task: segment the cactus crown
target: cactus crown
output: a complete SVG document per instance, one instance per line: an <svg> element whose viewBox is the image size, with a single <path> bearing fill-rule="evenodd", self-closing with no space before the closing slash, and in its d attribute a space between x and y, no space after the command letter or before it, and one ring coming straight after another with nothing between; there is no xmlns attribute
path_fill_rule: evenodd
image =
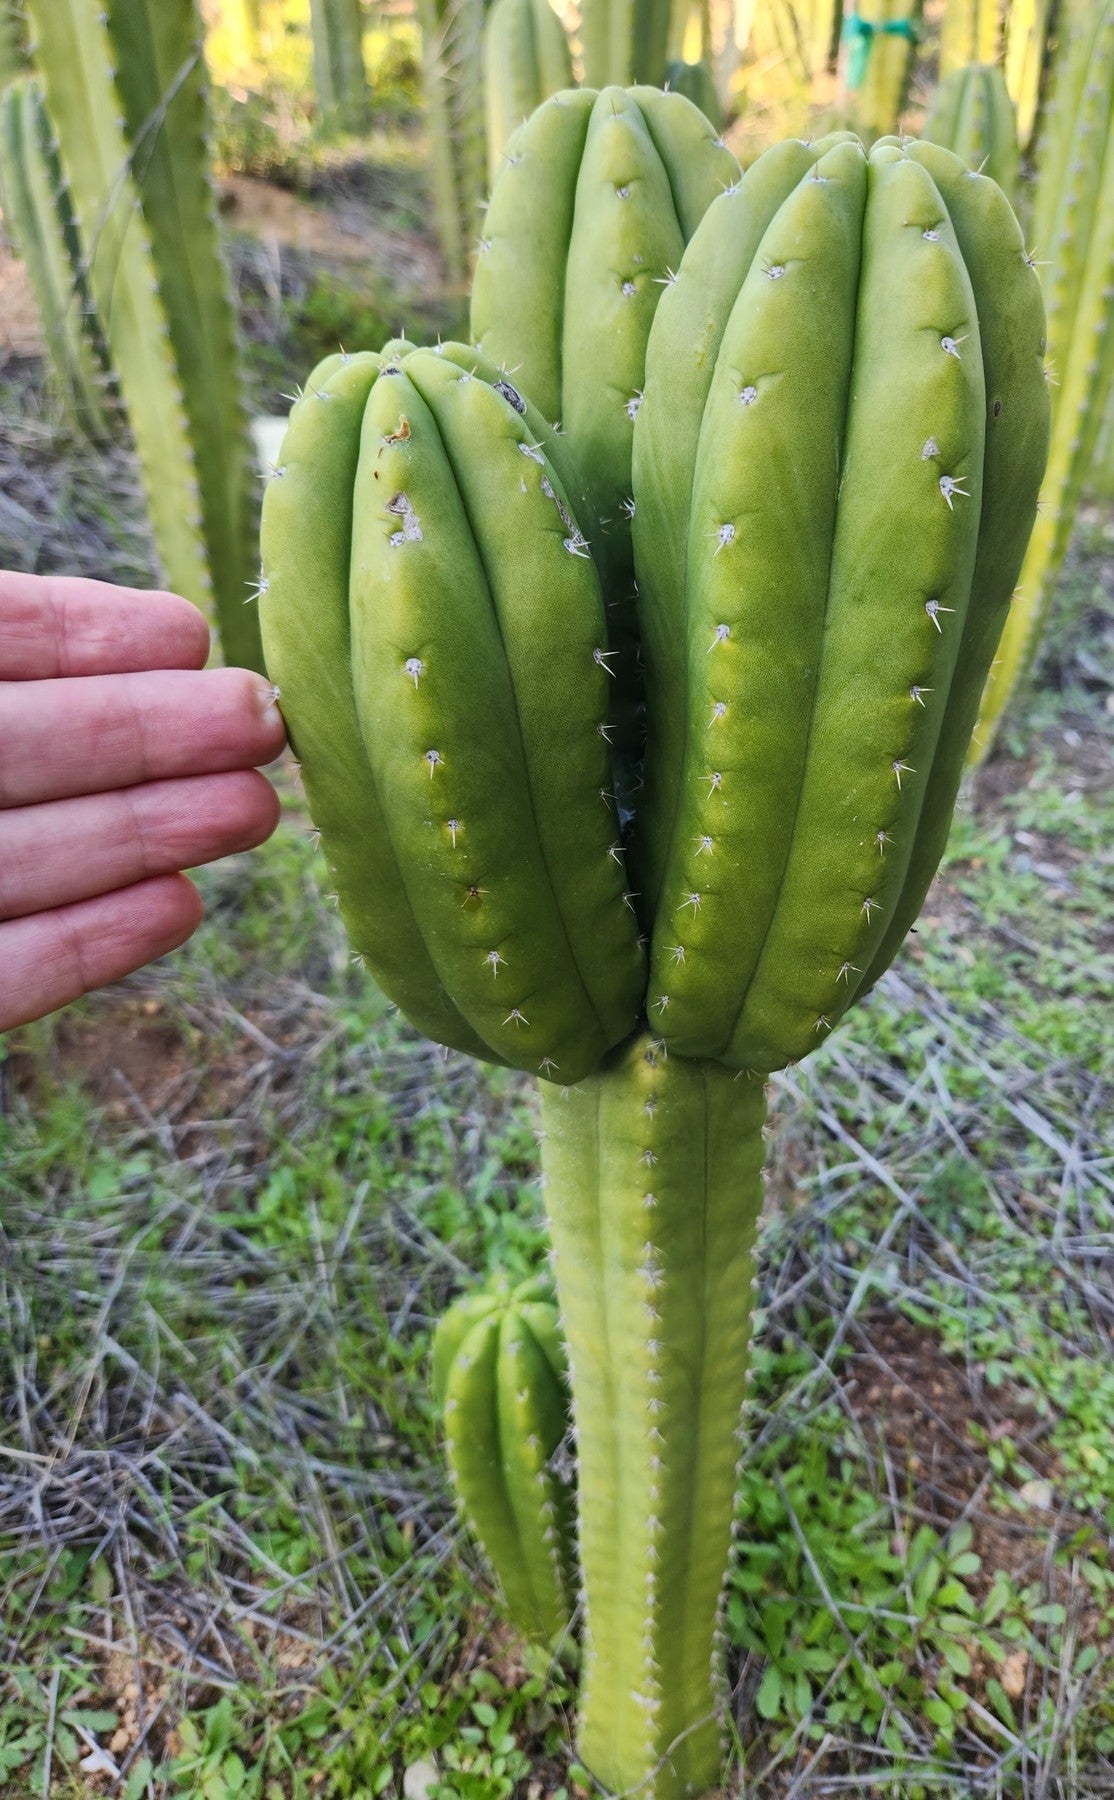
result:
<svg viewBox="0 0 1114 1800"><path fill-rule="evenodd" d="M719 153L687 101L635 93L559 95L517 135L491 207L510 294L477 281L474 323L495 364L464 348L330 359L297 404L265 512L264 635L352 935L389 994L431 1036L563 1083L581 1079L646 1018L671 1051L764 1072L808 1053L884 970L916 914L943 847L975 710L1033 515L1048 434L1041 296L1014 218L997 188L941 148L881 141L868 157L851 137L777 147L711 204L698 158L675 176L686 132L712 169ZM599 242L621 246L600 276ZM616 575L632 553L638 588Z"/></svg>

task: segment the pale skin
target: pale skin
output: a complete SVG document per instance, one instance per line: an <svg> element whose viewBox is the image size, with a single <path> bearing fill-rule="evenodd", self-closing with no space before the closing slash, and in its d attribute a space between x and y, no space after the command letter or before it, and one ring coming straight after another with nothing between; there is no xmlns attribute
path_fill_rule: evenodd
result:
<svg viewBox="0 0 1114 1800"><path fill-rule="evenodd" d="M164 955L187 940L203 916L201 897L183 870L256 846L268 837L278 821L279 799L259 768L279 754L286 739L274 689L262 676L243 670L206 667L210 631L196 607L169 593L141 592L83 579L38 577L0 572L0 1031L31 1021Z"/></svg>

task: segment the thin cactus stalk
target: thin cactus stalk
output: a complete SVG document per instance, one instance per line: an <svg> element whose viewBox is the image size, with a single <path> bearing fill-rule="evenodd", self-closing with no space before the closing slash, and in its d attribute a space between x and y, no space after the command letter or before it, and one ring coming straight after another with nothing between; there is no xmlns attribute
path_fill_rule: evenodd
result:
<svg viewBox="0 0 1114 1800"><path fill-rule="evenodd" d="M908 94L921 30L923 0L859 0L854 10L845 12L843 22L843 69L848 108L861 134L868 140L897 131Z"/></svg>
<svg viewBox="0 0 1114 1800"><path fill-rule="evenodd" d="M591 97L563 162L555 128L499 177L514 192L519 242L500 245L508 280L534 266L516 299L552 393L585 362L597 394L548 435L522 379L458 348L336 358L317 371L296 408L264 508L264 637L345 918L384 988L425 1031L542 1077L545 1191L574 1399L585 1673L578 1723L582 1759L609 1789L670 1800L714 1784L721 1770L719 1605L732 1527L737 1429L745 1388L766 1073L809 1053L882 973L899 949L941 856L978 702L1034 513L1049 431L1040 286L1002 192L941 147L884 141L868 155L851 136L774 148L707 208L673 267L676 189L654 190L632 118L591 182L582 155ZM594 261L617 287L636 269L663 284L642 356L631 468L639 646L646 662L645 782L622 829L605 761L621 658L609 632L609 550L596 568L574 505L582 481L597 517L612 474L599 421L627 411L626 372L598 350L568 256L574 197L592 196ZM636 190L659 214L640 226L641 264L619 251ZM527 206L521 173L530 163L549 204Z"/></svg>
<svg viewBox="0 0 1114 1800"><path fill-rule="evenodd" d="M942 78L971 64L990 64L997 60L1001 46L1002 10L1001 0L945 0L940 32L939 70Z"/></svg>
<svg viewBox="0 0 1114 1800"><path fill-rule="evenodd" d="M217 617L226 661L261 666L257 617L245 604L255 567L251 462L228 277L220 252L214 195L207 168L200 18L193 0L111 0L106 13L98 0L29 0L36 55L87 261L90 284L134 437L158 553L169 584Z"/></svg>
<svg viewBox="0 0 1114 1800"><path fill-rule="evenodd" d="M69 193L54 145L39 81L24 76L0 90L0 190L6 223L31 282L56 388L71 427L98 441L110 434L106 405L107 357L85 275Z"/></svg>
<svg viewBox="0 0 1114 1800"><path fill-rule="evenodd" d="M1018 135L1022 151L1027 150L1034 139L1049 63L1050 42L1061 10L1060 0L1012 0L1007 10L1004 70L1008 89L1017 109Z"/></svg>
<svg viewBox="0 0 1114 1800"><path fill-rule="evenodd" d="M972 168L992 178L1013 201L1016 194L1019 158L1015 112L1001 69L995 64L960 68L940 81L921 134L924 139L952 150Z"/></svg>
<svg viewBox="0 0 1114 1800"><path fill-rule="evenodd" d="M479 232L487 163L486 124L483 96L485 0L418 0L418 17L422 41L424 98L430 142L434 212L441 248L450 281L459 286L466 281Z"/></svg>
<svg viewBox="0 0 1114 1800"><path fill-rule="evenodd" d="M830 65L836 48L841 8L837 0L758 0L750 19L749 38L755 58L765 69L777 57L788 67L793 79L808 85Z"/></svg>
<svg viewBox="0 0 1114 1800"><path fill-rule="evenodd" d="M534 1278L512 1289L496 1286L458 1299L437 1325L432 1350L432 1387L443 1420L448 1462L463 1514L499 1579L511 1619L526 1636L557 1648L569 1637L575 1596L576 1567L573 1487L561 1456L569 1428L567 1362L558 1311L545 1278Z"/></svg>
<svg viewBox="0 0 1114 1800"><path fill-rule="evenodd" d="M990 750L999 725L1031 665L1070 542L1082 493L1094 461L1104 418L1114 385L1114 333L1110 327L1110 296L1114 283L1114 5L1107 0L1085 12L1064 48L1044 128L1031 226L1035 256L1040 263L1048 321L1048 358L1052 392L1052 438L1041 504L997 655L982 702L971 761L980 763Z"/></svg>
<svg viewBox="0 0 1114 1800"><path fill-rule="evenodd" d="M363 15L360 0L310 0L314 80L318 97L320 118L323 124L357 132L366 128L370 118L370 101L362 50Z"/></svg>
<svg viewBox="0 0 1114 1800"><path fill-rule="evenodd" d="M681 95L697 107L717 132L723 128L723 113L712 72L705 62L672 61L667 68L664 86L670 92Z"/></svg>
<svg viewBox="0 0 1114 1800"><path fill-rule="evenodd" d="M717 1785L722 1761L723 1678L718 1626L733 1520L739 1426L746 1393L756 1227L762 1196L764 1085L716 1064L668 1056L659 1041L640 1035L573 1091L543 1087L543 1168L561 1311L569 1348L577 1448L584 1627L579 1754L608 1790L656 1795L698 1793Z"/></svg>
<svg viewBox="0 0 1114 1800"><path fill-rule="evenodd" d="M484 25L484 73L489 179L494 182L512 133L551 95L573 86L572 59L564 27L548 0L494 0Z"/></svg>

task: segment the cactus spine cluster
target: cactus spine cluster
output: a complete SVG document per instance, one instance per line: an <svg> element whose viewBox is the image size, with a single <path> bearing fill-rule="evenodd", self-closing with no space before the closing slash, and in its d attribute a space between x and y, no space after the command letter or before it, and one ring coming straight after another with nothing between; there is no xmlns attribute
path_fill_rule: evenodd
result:
<svg viewBox="0 0 1114 1800"><path fill-rule="evenodd" d="M219 242L214 196L207 168L201 22L193 0L110 0L106 12L97 0L29 0L35 54L69 186L92 291L136 444L157 549L169 584L217 616L226 660L259 667L261 654L255 610L245 606L255 566L251 451L241 390L233 308Z"/></svg>
<svg viewBox="0 0 1114 1800"><path fill-rule="evenodd" d="M956 153L972 168L990 176L1012 200L1017 186L1019 157L1015 113L1002 70L995 64L977 64L955 70L939 83L921 136Z"/></svg>
<svg viewBox="0 0 1114 1800"><path fill-rule="evenodd" d="M559 1464L570 1421L566 1358L558 1311L544 1278L534 1278L511 1289L496 1287L458 1299L439 1322L432 1347L432 1387L443 1418L449 1467L465 1517L499 1576L510 1617L524 1634L556 1648L569 1633L576 1590L573 1489Z"/></svg>
<svg viewBox="0 0 1114 1800"><path fill-rule="evenodd" d="M921 27L924 0L859 0L854 9L843 13L844 77L849 109L861 134L868 140L896 131L907 99Z"/></svg>
<svg viewBox="0 0 1114 1800"><path fill-rule="evenodd" d="M666 1800L714 1785L720 1772L718 1609L732 1522L737 1427L745 1386L766 1073L810 1052L889 965L917 911L942 850L983 684L1034 512L1049 429L1040 285L1001 191L938 146L835 138L774 148L682 229L678 194L697 206L713 144L692 126L689 182L679 162L685 100L658 95L678 127L667 155L663 119L637 92L553 99L517 138L491 205L504 294L476 292L487 352L390 350L323 364L296 406L264 511L264 637L345 917L387 990L423 1030L542 1076L546 1197L573 1392L585 1667L580 1753L607 1787ZM625 655L645 658L643 781L620 812L606 762ZM628 475L637 596L616 588L612 496ZM638 635L628 651L608 631L612 616Z"/></svg>
<svg viewBox="0 0 1114 1800"><path fill-rule="evenodd" d="M0 191L6 223L31 281L57 391L72 426L95 440L106 436L108 428L105 398L107 360L85 273L69 192L53 142L39 81L23 76L0 90Z"/></svg>
<svg viewBox="0 0 1114 1800"><path fill-rule="evenodd" d="M1081 9L1061 50L1041 140L1040 162L1029 230L1041 269L1048 323L1048 359L1052 382L1052 438L1041 504L980 713L973 760L986 756L1002 717L1031 663L1054 589L1068 549L1083 488L1093 462L1114 377L1114 333L1110 325L1110 300L1114 287L1114 4L1105 3Z"/></svg>
<svg viewBox="0 0 1114 1800"><path fill-rule="evenodd" d="M360 0L310 0L314 79L322 122L358 132L369 122L369 98L362 52L362 12Z"/></svg>
<svg viewBox="0 0 1114 1800"><path fill-rule="evenodd" d="M996 61L1000 49L1002 0L945 0L940 36L939 74L944 77L971 64L989 64Z"/></svg>
<svg viewBox="0 0 1114 1800"><path fill-rule="evenodd" d="M484 73L489 177L493 183L512 133L551 95L573 85L572 63L566 31L548 0L494 0L484 25Z"/></svg>

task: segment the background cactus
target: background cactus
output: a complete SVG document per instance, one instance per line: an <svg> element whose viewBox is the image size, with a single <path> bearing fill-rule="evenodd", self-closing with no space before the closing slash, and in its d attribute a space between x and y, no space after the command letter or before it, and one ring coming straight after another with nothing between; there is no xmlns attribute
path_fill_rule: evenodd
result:
<svg viewBox="0 0 1114 1800"><path fill-rule="evenodd" d="M322 122L353 131L364 130L370 119L370 103L362 52L362 0L310 0L314 78Z"/></svg>
<svg viewBox="0 0 1114 1800"><path fill-rule="evenodd" d="M494 0L484 25L484 72L489 178L493 183L512 132L550 95L573 86L572 60L564 27L548 0Z"/></svg>
<svg viewBox="0 0 1114 1800"><path fill-rule="evenodd" d="M570 1630L576 1588L573 1493L569 1477L560 1467L560 1453L570 1422L566 1359L558 1311L544 1278L534 1278L511 1289L499 1286L459 1298L439 1322L432 1347L432 1386L444 1423L448 1462L463 1513L498 1576L512 1621L528 1636L558 1647Z"/></svg>
<svg viewBox="0 0 1114 1800"><path fill-rule="evenodd" d="M669 55L669 46L673 22L671 0L581 0L581 33L585 84L593 89L635 83L656 86L662 82Z"/></svg>
<svg viewBox="0 0 1114 1800"><path fill-rule="evenodd" d="M1084 484L1093 463L1114 377L1114 333L1110 328L1110 298L1114 283L1114 4L1106 3L1083 10L1061 51L1044 126L1030 230L1041 270L1048 320L1048 361L1052 384L1052 439L1041 504L979 717L972 760L981 761L991 748L996 730L1035 654L1054 587L1067 553Z"/></svg>
<svg viewBox="0 0 1114 1800"><path fill-rule="evenodd" d="M156 545L168 584L216 615L226 661L260 666L257 615L245 605L256 568L252 461L242 394L234 320L206 157L204 76L199 15L193 0L111 0L106 13L98 0L29 0L35 53L70 190L94 298L136 444Z"/></svg>
<svg viewBox="0 0 1114 1800"><path fill-rule="evenodd" d="M1007 10L1004 70L1008 89L1017 110L1018 137L1022 150L1027 149L1034 137L1049 55L1050 37L1060 11L1059 0L1012 0Z"/></svg>
<svg viewBox="0 0 1114 1800"><path fill-rule="evenodd" d="M604 102L564 95L520 135L493 199L502 265L551 404L566 380L593 379L549 438L513 377L455 350L332 359L299 400L264 508L264 635L342 904L415 1023L543 1076L543 1165L577 1429L585 1668L580 1752L607 1786L667 1800L714 1784L720 1772L718 1610L731 1529L738 1416L744 1392L766 1072L808 1053L888 965L916 913L943 847L973 719L1035 507L1049 428L1040 290L1010 208L995 185L932 144L787 143L768 153L706 209L674 267L679 177L663 185L643 153L643 100ZM598 515L616 474L604 429L630 398L611 320L634 271L662 284L647 338L631 323L622 356L641 358L631 466L638 633L647 668L645 780L624 833L602 770L614 650L605 634L613 544L595 573L572 500L582 479ZM581 312L592 267L604 286L592 312Z"/></svg>
<svg viewBox="0 0 1114 1800"><path fill-rule="evenodd" d="M666 90L683 96L699 109L718 132L723 127L723 113L712 72L706 63L679 60L668 63L664 84Z"/></svg>
<svg viewBox="0 0 1114 1800"><path fill-rule="evenodd" d="M1002 9L1001 0L945 0L940 32L939 70L942 78L971 64L991 64L997 60L1001 42Z"/></svg>
<svg viewBox="0 0 1114 1800"><path fill-rule="evenodd" d="M57 391L71 425L95 440L108 435L106 404L107 357L89 290L69 192L53 143L39 82L24 76L0 90L0 194L5 222L31 281Z"/></svg>
<svg viewBox="0 0 1114 1800"><path fill-rule="evenodd" d="M26 24L22 9L17 7L13 0L4 0L0 7L0 88L26 72L28 62L26 36Z"/></svg>
<svg viewBox="0 0 1114 1800"><path fill-rule="evenodd" d="M897 130L907 98L921 27L924 0L861 0L855 10L846 12L843 19L844 80L849 110L860 133L868 140Z"/></svg>
<svg viewBox="0 0 1114 1800"><path fill-rule="evenodd" d="M992 178L1012 200L1016 194L1019 161L1015 111L1001 70L996 64L964 67L945 77L937 88L921 134L927 140L952 150L972 168Z"/></svg>
<svg viewBox="0 0 1114 1800"><path fill-rule="evenodd" d="M467 278L482 219L481 207L486 189L486 125L483 93L484 67L484 0L418 0L418 17L422 40L423 84L431 155L434 210L438 235L450 281L460 286Z"/></svg>

